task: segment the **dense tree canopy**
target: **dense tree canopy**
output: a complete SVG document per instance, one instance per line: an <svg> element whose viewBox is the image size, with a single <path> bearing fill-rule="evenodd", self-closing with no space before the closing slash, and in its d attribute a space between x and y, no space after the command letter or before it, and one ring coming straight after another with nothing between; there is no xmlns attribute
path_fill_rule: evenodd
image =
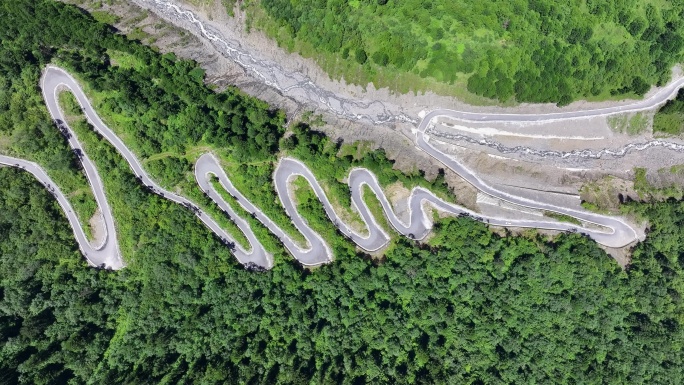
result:
<svg viewBox="0 0 684 385"><path fill-rule="evenodd" d="M270 109L266 103L243 95L233 88L217 95L203 85L203 71L190 62L176 59L173 54L161 56L148 47L138 44L132 44L125 37L111 32L111 28L84 15L78 8L67 6L51 1L0 1L0 37L3 43L0 67L3 75L18 79L30 69L39 69L53 59L78 73L97 91L106 92L108 96L101 102L125 118L134 115L145 115L135 125L122 123L119 128L125 129L125 135L141 139L136 150L142 156L162 151L185 152L186 146L194 145L203 140L212 145L231 147L238 158L250 159L267 157L275 150L283 130L284 114ZM140 64L137 69L110 65L110 57L112 53L132 58Z"/></svg>
<svg viewBox="0 0 684 385"><path fill-rule="evenodd" d="M684 90L680 90L675 99L669 101L658 110L654 117L653 124L653 132L660 132L673 135L678 135L684 132Z"/></svg>
<svg viewBox="0 0 684 385"><path fill-rule="evenodd" d="M453 1L449 0L351 0L261 0L258 4L270 18L262 24L280 42L292 48L302 46L297 42L304 42L320 52L337 54L346 59L352 52L357 63L364 64L368 56L376 66L392 68L452 84L458 79L468 75L467 86L471 92L504 101L512 97L522 102L554 102L565 105L575 98L631 93L643 96L651 84L659 84L669 78L671 66L680 61L684 41L683 4L679 1L654 2L642 0L557 2L545 0L484 1L480 0ZM364 69L373 77L372 67L366 65ZM261 12L251 12L258 18Z"/></svg>
<svg viewBox="0 0 684 385"><path fill-rule="evenodd" d="M683 383L683 330L684 202L670 202L630 205L628 209L649 219L652 225L646 241L636 246L632 265L624 272L591 239L567 233L551 240L538 236L500 236L467 217L442 220L428 245L397 238L381 259L362 255L327 222L319 202L303 193L300 208L333 246L337 261L311 271L303 270L281 249L275 252L276 267L260 273L243 270L224 245L187 210L145 190L132 175L125 160L86 127L75 127L102 176L129 266L118 273L89 268L81 256L64 215L46 190L21 170L0 168L0 383L46 384L63 383L337 384L530 383ZM162 56L117 35L74 8L45 0L0 0L0 50L0 114L2 143L11 142L10 150L45 163L55 162L71 173L78 167L46 113L37 87L40 67L57 56L90 86L112 96L105 111L128 108L129 121L118 122L118 129L130 130L150 115L159 125L126 132L126 141L153 156L212 140L231 148L246 143L232 154L252 161L238 167L257 185L267 183L254 165L270 163L281 132L279 117L264 104L233 91L213 96L197 78L194 64ZM377 170L382 183L414 180L391 169L391 163L380 151L353 157L320 134L296 126L294 135L282 140L283 147L329 176L321 180L342 198L336 180L351 164L362 164ZM170 156L147 162L169 184L175 183L189 164ZM111 63L102 45L116 42L117 51L131 53L152 68L133 71ZM220 124L221 116L238 117L257 134L253 135ZM199 119L204 131L168 127L183 119ZM33 35L39 26L49 32L44 39ZM448 194L440 178L431 185ZM261 133L274 136L273 142L256 138Z"/></svg>
<svg viewBox="0 0 684 385"><path fill-rule="evenodd" d="M135 219L144 224L154 215L172 219L173 226L144 229L145 241L136 253L140 262L118 273L89 269L76 249L67 223L49 194L28 176L16 170L0 169L0 294L0 372L5 383L86 383L365 383L588 383L680 383L682 379L682 272L684 205L674 202L637 207L655 222L647 241L637 247L632 267L625 273L590 240L575 235L561 237L551 244L545 240L495 236L481 224L464 218L447 220L440 225L430 247L419 247L404 240L395 245L381 264L355 256L342 256L334 263L306 274L293 263L279 263L271 272L257 273L241 270L221 245L188 212L172 206L165 209L157 196L144 195L144 210Z"/></svg>

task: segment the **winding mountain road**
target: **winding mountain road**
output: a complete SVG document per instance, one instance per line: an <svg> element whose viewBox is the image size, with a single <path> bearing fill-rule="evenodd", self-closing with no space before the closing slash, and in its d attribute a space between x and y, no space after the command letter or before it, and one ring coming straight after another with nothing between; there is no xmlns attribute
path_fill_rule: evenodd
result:
<svg viewBox="0 0 684 385"><path fill-rule="evenodd" d="M243 248L211 217L190 200L166 190L153 181L142 167L140 162L115 133L102 122L75 79L59 67L47 66L42 78L41 86L48 110L56 124L80 159L104 220L105 234L104 241L99 245L91 246L69 201L40 166L32 162L0 155L0 164L21 168L29 172L51 191L66 214L80 248L91 265L119 269L125 266L118 245L115 221L107 201L104 186L95 166L83 149L76 135L66 122L58 103L58 93L66 88L73 93L92 127L116 148L126 160L139 181L154 193L188 208L230 248L240 263L246 266L267 269L273 267L273 258L260 243L245 220L239 217L212 184L212 178L216 177L221 185L243 209L250 213L276 235L294 258L304 265L312 266L330 262L333 258L331 249L318 233L312 230L297 211L295 200L288 187L292 179L298 176L305 178L323 205L327 215L343 234L364 250L376 251L388 244L389 236L377 223L363 199L363 186L368 186L379 200L386 216L395 231L412 239L422 240L432 228L431 214L426 205L452 215L467 215L492 225L502 226L539 228L563 231L575 231L587 234L601 244L611 247L623 247L637 240L637 235L633 228L619 218L556 206L519 197L497 190L484 182L461 163L438 150L429 143L430 138L426 131L432 119L444 115L454 116L454 111L440 110L429 113L415 130L417 146L437 160L460 175L478 189L492 196L518 205L560 213L600 227L586 228L569 223L553 221L521 220L498 217L484 216L442 200L424 188L413 188L408 201L409 213L407 222L399 218L384 194L374 174L365 169L357 168L350 171L348 179L350 185L353 208L358 211L368 230L368 234L360 234L351 229L335 212L323 190L310 170L296 159L284 158L280 160L273 175L276 191L285 210L306 240L306 247L301 247L283 230L248 200L233 186L217 158L207 152L198 159L195 166L195 177L199 186L244 233L250 245L248 249ZM521 115L521 119L537 119L532 115ZM661 99L651 99L656 104ZM488 114L483 120L491 119Z"/></svg>
<svg viewBox="0 0 684 385"><path fill-rule="evenodd" d="M432 119L450 112L440 111L434 111L426 116L416 131L416 138L418 147L437 160L458 174L477 189L493 197L518 205L530 208L549 211L573 217L582 221L607 228L612 230L607 232L598 230L576 227L577 231L590 235L595 241L609 247L617 248L625 246L635 241L638 237L635 229L619 218L603 215L583 210L578 210L557 206L547 203L532 200L510 194L496 189L485 182L463 164L432 146L429 142L430 137L425 133ZM545 223L535 221L534 227L550 229Z"/></svg>

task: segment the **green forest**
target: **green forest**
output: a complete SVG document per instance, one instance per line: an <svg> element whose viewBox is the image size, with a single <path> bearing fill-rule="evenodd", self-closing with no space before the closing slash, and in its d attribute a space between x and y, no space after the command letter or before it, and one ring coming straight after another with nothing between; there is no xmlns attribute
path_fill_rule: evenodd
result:
<svg viewBox="0 0 684 385"><path fill-rule="evenodd" d="M675 384L684 382L684 303L684 201L630 202L623 209L651 222L647 239L633 248L631 265L624 271L591 240L578 234L503 236L468 218L441 219L430 242L423 244L396 236L382 259L359 253L323 216L322 207L305 188L297 194L301 211L332 245L337 260L314 270L303 269L273 240L276 265L268 272L245 271L221 242L188 210L153 194L139 184L123 158L83 124L74 127L102 176L128 267L118 272L89 268L78 248L66 218L47 190L22 170L0 168L0 384L179 384L450 384L546 383ZM381 151L362 151L354 144L339 144L299 123L285 138L285 114L233 88L216 94L202 83L203 72L195 63L160 54L119 34L77 8L49 0L0 0L0 152L39 161L66 192L87 189L76 159L50 119L38 89L41 70L47 63L58 63L79 78L103 118L145 162L145 166L165 185L186 184L194 154L206 148L217 150L239 189L271 216L282 210L274 202L270 173L277 156L287 153L306 162L339 205L348 205L339 177L358 164L377 172L381 184L426 185L444 197L453 193L440 177L427 182L419 172L409 176L392 169L392 161ZM87 195L83 194L83 211L90 208Z"/></svg>
<svg viewBox="0 0 684 385"><path fill-rule="evenodd" d="M569 103L577 98L600 99L641 96L654 84L662 84L669 79L671 67L681 60L684 31L684 2L671 0L578 0L560 3L548 0L468 0L462 1L440 0L253 0L245 2L251 24L265 31L287 49L315 58L323 68L334 76L362 85L372 81L378 87L388 87L401 92L430 90L465 97L461 89L467 89L470 93L501 101Z"/></svg>
<svg viewBox="0 0 684 385"><path fill-rule="evenodd" d="M672 135L678 135L684 132L684 90L680 90L677 95L673 100L669 100L666 104L661 107L654 116L653 125L653 129L654 133L662 133Z"/></svg>

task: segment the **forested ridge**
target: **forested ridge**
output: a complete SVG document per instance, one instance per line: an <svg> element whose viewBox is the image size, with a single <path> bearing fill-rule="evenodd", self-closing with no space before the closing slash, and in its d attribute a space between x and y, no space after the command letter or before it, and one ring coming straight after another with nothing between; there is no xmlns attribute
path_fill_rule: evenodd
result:
<svg viewBox="0 0 684 385"><path fill-rule="evenodd" d="M564 105L578 98L606 98L612 95L643 95L652 84L662 84L669 78L671 67L681 60L684 29L683 19L684 3L676 1L625 0L621 1L585 0L560 3L546 0L483 1L479 0L454 1L446 0L325 0L256 0L246 2L249 15L256 26L265 30L283 46L315 58L329 71L352 82L374 81L377 86L395 88L402 92L422 90L413 75L468 89L472 93L503 101L514 99L521 102L553 102ZM346 65L332 64L341 59Z"/></svg>
<svg viewBox="0 0 684 385"><path fill-rule="evenodd" d="M138 183L116 151L83 126L78 133L102 176L129 266L118 272L89 268L80 254L66 219L48 192L29 175L14 169L0 168L0 383L50 384L61 383L343 384L384 383L628 383L667 384L684 382L682 280L684 245L684 202L632 203L625 208L648 219L652 225L646 241L635 247L632 265L624 272L589 238L567 233L550 240L538 235L500 237L470 218L442 219L428 245L396 237L382 259L361 255L326 221L311 224L331 242L337 261L312 271L304 270L278 247L273 270L259 273L243 270L224 245L187 210L151 193ZM71 69L97 97L97 108L112 119L124 138L168 184L182 183L188 171L184 158L198 147L225 148L220 154L258 195L269 196L270 171L278 149L301 158L317 172L330 174L320 180L343 202L337 179L347 168L362 164L378 172L381 182L427 183L441 194L451 194L440 178L433 182L391 170L391 162L380 151L358 154L301 125L283 140L283 114L232 89L215 95L202 84L201 71L193 64L157 52L117 35L74 7L46 0L0 0L0 97L0 150L35 159L78 189L77 164L45 111L38 86L41 67L53 60ZM299 195L302 212L312 220L323 217L321 204L304 193Z"/></svg>
<svg viewBox="0 0 684 385"><path fill-rule="evenodd" d="M661 107L654 116L653 127L653 131L672 135L678 135L684 132L684 90L680 90L677 95L673 100L669 100L666 104Z"/></svg>

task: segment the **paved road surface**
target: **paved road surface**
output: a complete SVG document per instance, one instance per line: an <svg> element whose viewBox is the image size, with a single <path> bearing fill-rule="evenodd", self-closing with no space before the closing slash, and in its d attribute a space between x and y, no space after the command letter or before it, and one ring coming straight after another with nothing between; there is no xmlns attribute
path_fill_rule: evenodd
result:
<svg viewBox="0 0 684 385"><path fill-rule="evenodd" d="M102 181L93 163L84 152L74 132L66 123L57 101L58 92L66 87L74 94L90 124L125 158L135 175L150 191L184 206L190 210L229 247L243 265L268 269L273 266L273 258L258 241L247 222L238 216L211 183L211 177L217 177L221 186L245 209L277 236L292 255L302 264L312 266L329 262L334 258L330 248L320 235L313 231L298 213L288 185L294 177L300 176L306 179L323 205L327 215L343 234L364 250L375 251L388 244L389 236L378 224L363 200L363 185L369 186L381 203L386 216L395 231L412 239L422 240L432 228L431 215L423 208L427 205L454 215L467 215L484 222L498 226L527 227L580 232L587 234L600 243L612 247L622 247L637 240L636 232L621 219L588 212L560 207L515 196L499 191L485 183L458 161L441 152L429 144L429 138L425 131L434 117L445 115L462 119L466 113L446 110L433 111L424 118L416 131L417 146L463 177L478 189L494 197L531 208L553 211L602 226L600 229L587 229L568 223L554 221L521 220L484 216L442 200L426 189L414 187L409 198L409 221L405 222L398 218L373 174L369 170L357 168L350 171L349 182L353 206L360 214L368 229L368 234L359 234L346 225L336 213L313 174L303 163L291 158L281 159L273 175L276 191L284 208L295 226L304 235L307 245L301 246L249 201L235 188L213 154L202 154L195 166L195 177L200 187L236 224L245 235L251 247L244 249L210 217L192 201L163 189L148 176L137 158L100 119L76 81L66 71L50 65L44 72L41 85L48 110L58 126L80 158L103 216L107 234L102 244L94 247L90 245L77 217L67 199L41 167L34 163L6 156L0 156L0 164L22 168L32 174L53 193L66 214L80 248L91 265L119 269L125 266L118 247L115 221L107 201ZM540 120L542 115L515 115L509 120L522 121ZM502 114L473 117L480 120L501 119ZM652 98L650 102L659 103L661 98ZM597 112L585 111L588 115Z"/></svg>
<svg viewBox="0 0 684 385"><path fill-rule="evenodd" d="M425 133L432 120L439 116L452 116L460 113L447 110L437 110L426 115L416 131L416 138L418 147L462 177L477 189L489 195L521 206L550 211L570 216L580 220L609 228L608 232L581 228L576 228L577 231L588 234L596 241L606 246L618 248L628 245L637 239L637 235L634 229L620 218L598 214L583 210L576 210L524 198L500 191L490 186L460 162L438 150L429 143L429 136ZM535 222L529 227L548 228L547 222ZM524 118L528 115L520 115Z"/></svg>
<svg viewBox="0 0 684 385"><path fill-rule="evenodd" d="M152 180L144 170L137 158L123 143L101 120L92 107L89 101L76 81L66 71L50 65L44 72L41 84L48 108L53 119L64 122L64 118L58 106L57 97L58 91L63 88L68 88L75 96L89 122L97 132L110 142L125 159L140 182L153 192L165 198L185 206L190 210L228 246L232 248L237 260L246 265L254 264L269 269L273 264L271 256L265 251L252 232L248 224L240 218L227 206L222 208L235 222L245 234L252 246L252 250L245 250L239 245L210 217L200 210L194 202L164 189ZM104 194L101 180L90 159L85 155L82 159L85 170L92 170L87 174L98 203L105 217L105 223L107 230L106 244L116 243L114 222ZM96 264L105 263L109 268L116 269L122 267L124 263L115 263L121 259L118 248L111 247L108 252L91 257ZM80 148L76 136L66 123L61 123L72 138L69 142L72 148ZM116 252L116 257L110 254ZM78 232L82 232L79 225Z"/></svg>
<svg viewBox="0 0 684 385"><path fill-rule="evenodd" d="M623 113L636 112L652 109L662 104L675 97L680 88L684 85L684 76L669 83L648 98L639 100L633 103L597 109L558 112L552 113L530 114L494 113L477 113L445 109L435 110L426 115L421 124L438 116L448 116L459 120L479 122L538 122L564 120L588 118L600 116L606 116Z"/></svg>
<svg viewBox="0 0 684 385"><path fill-rule="evenodd" d="M33 162L7 156L0 155L0 165L16 167L24 170L30 173L52 193L66 215L69 222L73 230L80 249L90 265L98 267L105 267L113 269L119 269L125 266L120 256L116 235L113 225L113 218L106 201L102 202L98 197L97 190L96 192L96 201L100 206L105 222L107 233L103 243L94 247L89 242L82 228L78 218L70 203L59 188L39 165ZM93 184L95 191L97 188L97 184ZM103 193L98 195L103 198ZM89 178L92 176L87 174Z"/></svg>

